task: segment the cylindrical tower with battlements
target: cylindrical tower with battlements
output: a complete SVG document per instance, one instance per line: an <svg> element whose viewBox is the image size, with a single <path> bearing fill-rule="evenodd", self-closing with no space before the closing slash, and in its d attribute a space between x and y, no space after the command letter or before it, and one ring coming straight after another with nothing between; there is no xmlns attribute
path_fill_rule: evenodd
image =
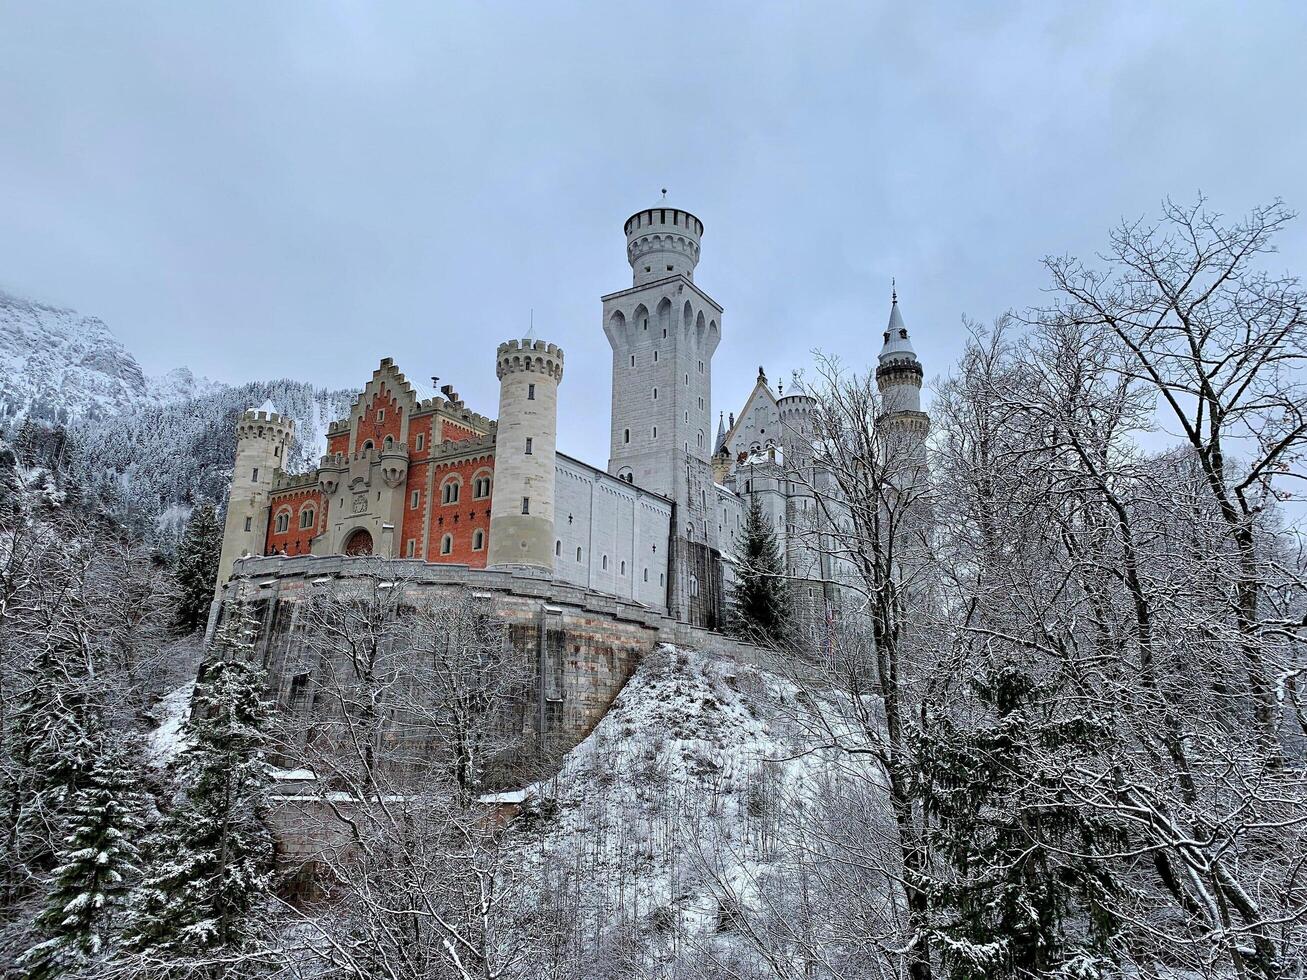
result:
<svg viewBox="0 0 1307 980"><path fill-rule="evenodd" d="M554 344L524 339L504 342L497 348L497 373L501 386L495 449L494 487L492 497L487 567L516 567L551 574L553 567L557 394L563 371L563 351Z"/></svg>
<svg viewBox="0 0 1307 980"><path fill-rule="evenodd" d="M693 282L693 273L699 259L703 223L692 214L682 209L661 206L638 211L627 220L624 226L627 242L627 255L633 271L633 286L639 286L680 274Z"/></svg>
<svg viewBox="0 0 1307 980"><path fill-rule="evenodd" d="M227 507L222 546L215 589L215 598L220 597L223 587L231 575L234 562L245 555L263 555L268 523L269 497L276 472L284 468L286 455L293 437L294 421L278 413L269 402L259 408L244 412L237 424L237 448L230 492Z"/></svg>
<svg viewBox="0 0 1307 980"><path fill-rule="evenodd" d="M893 297L889 322L883 336L884 340L876 371L876 379L881 398L881 411L878 423L883 428L886 451L919 464L929 426L929 418L921 409L921 390L924 374L922 366L916 355L900 312L896 292Z"/></svg>

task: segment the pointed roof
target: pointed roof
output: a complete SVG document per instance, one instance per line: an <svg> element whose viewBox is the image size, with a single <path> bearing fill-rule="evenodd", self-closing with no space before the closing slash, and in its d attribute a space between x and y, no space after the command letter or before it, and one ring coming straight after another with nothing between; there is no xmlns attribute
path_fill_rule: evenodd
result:
<svg viewBox="0 0 1307 980"><path fill-rule="evenodd" d="M903 360L916 361L916 355L908 336L908 332L903 320L897 301L896 290L892 296L892 304L888 324L883 335L884 343L878 359L882 364L892 360Z"/></svg>
<svg viewBox="0 0 1307 980"><path fill-rule="evenodd" d="M266 399L261 405L251 411L260 412L264 412L270 414L279 414L271 399Z"/></svg>
<svg viewBox="0 0 1307 980"><path fill-rule="evenodd" d="M727 432L725 424L724 413L719 413L719 423L716 435L714 449L715 453L722 451L726 442Z"/></svg>

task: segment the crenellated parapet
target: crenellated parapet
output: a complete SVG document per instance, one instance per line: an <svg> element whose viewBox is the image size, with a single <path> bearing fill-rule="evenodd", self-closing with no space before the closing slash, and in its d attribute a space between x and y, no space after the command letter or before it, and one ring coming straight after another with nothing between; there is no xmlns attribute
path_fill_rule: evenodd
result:
<svg viewBox="0 0 1307 980"><path fill-rule="evenodd" d="M276 412L259 409L251 409L242 413L236 428L238 441L250 439L267 439L288 440L294 431L294 419Z"/></svg>
<svg viewBox="0 0 1307 980"><path fill-rule="evenodd" d="M497 347L497 377L502 381L506 375L518 372L539 373L551 378L555 383L560 382L563 374L563 350L554 344L539 340L522 339L506 341Z"/></svg>

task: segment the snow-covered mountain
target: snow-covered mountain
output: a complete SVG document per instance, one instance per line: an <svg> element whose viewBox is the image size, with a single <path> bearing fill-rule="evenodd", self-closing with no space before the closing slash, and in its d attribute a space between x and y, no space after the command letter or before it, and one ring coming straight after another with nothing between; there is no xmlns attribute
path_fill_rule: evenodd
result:
<svg viewBox="0 0 1307 980"><path fill-rule="evenodd" d="M68 474L87 492L144 534L154 530L169 538L197 500L224 501L234 453L236 420L243 411L271 400L280 412L296 420L296 442L286 460L290 470L308 469L325 450L325 431L330 422L346 414L354 393L317 388L303 381L286 379L230 385L207 380L183 366L151 379L102 319L0 293L0 436L13 438L25 420L67 428Z"/></svg>
<svg viewBox="0 0 1307 980"><path fill-rule="evenodd" d="M66 309L29 301L0 292L0 420L29 416L42 421L66 423L76 419L112 415L145 403L162 404L205 395L221 387L181 367L154 379L148 378L136 360L101 319Z"/></svg>

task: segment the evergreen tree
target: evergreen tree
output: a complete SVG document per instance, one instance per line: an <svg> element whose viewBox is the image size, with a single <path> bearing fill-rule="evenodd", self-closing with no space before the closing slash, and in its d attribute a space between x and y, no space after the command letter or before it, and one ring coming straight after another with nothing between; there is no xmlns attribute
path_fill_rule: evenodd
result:
<svg viewBox="0 0 1307 980"><path fill-rule="evenodd" d="M52 888L35 923L47 939L24 954L21 961L32 980L41 980L70 972L102 953L115 928L115 916L125 903L131 881L138 872L136 840L143 826L141 797L134 788L137 779L126 752L119 746L110 746L102 751L90 774L88 784L74 794L65 842L59 853Z"/></svg>
<svg viewBox="0 0 1307 980"><path fill-rule="evenodd" d="M746 522L738 541L737 562L731 596L733 604L731 629L735 634L752 641L782 646L788 642L793 632L788 589L783 561L775 533L756 498L751 496Z"/></svg>
<svg viewBox="0 0 1307 980"><path fill-rule="evenodd" d="M1041 977L1097 977L1110 960L1114 925L1102 902L1118 888L1096 853L1121 842L1119 832L1065 798L1059 776L1109 735L1101 723L1079 716L1059 717L1058 705L1066 702L1052 687L1039 685L1020 667L1001 665L973 678L970 708L979 719L964 726L939 710L927 714L916 746L922 795L933 821L930 845L946 864L929 889L941 964L952 980Z"/></svg>
<svg viewBox="0 0 1307 980"><path fill-rule="evenodd" d="M204 666L192 700L191 715L183 730L188 746L181 756L180 775L184 795L153 842L150 866L142 886L128 944L140 951L178 956L243 947L256 929L252 914L269 889L272 866L272 839L266 824L266 792L270 777L265 756L269 705L263 700L264 672L253 660L255 625L246 610L237 607L219 633L219 658Z"/></svg>
<svg viewBox="0 0 1307 980"><path fill-rule="evenodd" d="M176 574L179 591L175 627L182 634L192 633L205 627L211 604L221 549L221 533L213 505L206 503L196 508L192 513L177 555Z"/></svg>

